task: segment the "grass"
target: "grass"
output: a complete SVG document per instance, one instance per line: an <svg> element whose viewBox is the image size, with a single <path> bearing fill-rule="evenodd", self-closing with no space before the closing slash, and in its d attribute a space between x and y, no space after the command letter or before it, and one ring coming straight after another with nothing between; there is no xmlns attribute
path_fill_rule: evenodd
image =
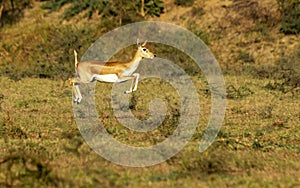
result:
<svg viewBox="0 0 300 188"><path fill-rule="evenodd" d="M209 187L222 186L277 186L281 187L298 185L299 179L298 175L300 168L298 161L300 151L299 142L299 96L283 93L277 90L268 90L263 87L269 80L260 80L251 78L226 76L226 83L236 89L230 92L238 91L242 87L254 91L228 100L227 113L224 124L217 139L209 149L203 153L198 153L198 145L202 134L209 117L209 98L204 91L205 85L199 81L198 88L202 112L197 130L193 138L183 150L166 162L146 168L129 168L116 165L104 159L91 150L78 131L73 115L70 88L63 85L61 81L42 79L27 78L20 81L13 81L4 77L0 77L1 91L1 139L0 184L4 186L26 186L30 187L45 186L54 186L63 187L67 186L84 187L89 186L124 187L155 186L159 187L172 186L176 187L205 186ZM109 107L109 97L104 93L109 93L111 84L97 84L97 97L104 97L97 100L98 112L102 115L100 119L116 138L123 142L130 144L138 142L151 145L163 140L172 123L171 119L175 117L173 109L179 107L171 103L177 100L172 91L166 96L170 102L168 106L169 114L169 121L152 133L135 134L121 127L118 122L114 120L113 113ZM139 89L132 97L137 98L132 111L137 117L145 117L148 102L153 96L149 89L156 91L160 97L165 91L156 90L157 81L142 81Z"/></svg>

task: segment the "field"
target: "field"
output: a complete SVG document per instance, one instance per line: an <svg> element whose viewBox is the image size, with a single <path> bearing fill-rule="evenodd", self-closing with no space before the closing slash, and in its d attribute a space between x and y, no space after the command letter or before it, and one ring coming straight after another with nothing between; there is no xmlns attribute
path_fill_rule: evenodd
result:
<svg viewBox="0 0 300 188"><path fill-rule="evenodd" d="M57 17L56 13L48 15L40 7L41 2L34 2L32 8L25 11L23 21L0 28L0 63L1 67L0 86L0 187L7 187L300 187L300 97L299 93L300 73L300 48L299 35L284 35L278 31L277 21L271 26L264 24L253 22L247 18L247 14L239 18L237 12L223 12L223 6L233 7L233 1L213 1L205 3L204 15L193 15L193 7L174 6L172 1L165 1L165 13L160 17L147 19L170 22L190 29L207 43L216 57L222 69L227 91L226 115L221 129L214 143L203 153L198 153L198 147L210 117L211 103L211 95L205 76L199 71L194 71L191 60L182 58L183 54L165 46L161 47L157 44L150 44L151 49L157 54L175 61L189 74L196 87L200 103L201 111L197 128L191 140L179 153L162 163L153 166L137 168L118 165L106 160L91 149L80 133L75 120L73 108L71 88L66 79L73 74L73 38L64 34L69 32L75 32L76 38L89 21L84 20L76 24L77 17L61 26L59 21L47 22ZM140 82L138 90L129 97L130 110L138 119L145 120L149 114L149 102L155 98L159 98L166 102L167 115L162 125L155 130L145 133L136 133L124 127L117 121L111 108L111 94L112 84L96 83L96 105L99 118L108 132L121 142L135 146L149 146L162 141L170 135L178 124L179 96L171 86L156 79L145 79ZM83 43L80 52L81 56L89 45L101 35L96 31L91 33L95 28L85 29L82 35L91 34L91 38L76 39L76 42ZM113 57L130 59L135 50L132 46ZM64 67L71 72L56 73L50 72L58 67L61 71ZM212 9L220 12L218 19L208 11ZM61 66L55 63L60 56L65 63ZM277 2L269 0L260 6L264 7ZM203 1L195 1L194 7L202 6ZM56 50L56 45L65 45L66 49ZM59 40L66 39L66 44ZM71 40L71 48L67 45ZM97 22L92 18L91 23ZM269 13L276 10L272 8Z"/></svg>

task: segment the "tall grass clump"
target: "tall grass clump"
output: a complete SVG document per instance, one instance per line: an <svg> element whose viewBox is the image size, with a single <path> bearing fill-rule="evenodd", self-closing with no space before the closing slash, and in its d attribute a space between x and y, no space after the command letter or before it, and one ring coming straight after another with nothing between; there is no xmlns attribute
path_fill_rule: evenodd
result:
<svg viewBox="0 0 300 188"><path fill-rule="evenodd" d="M192 6L194 4L194 0L175 0L174 3L179 6Z"/></svg>

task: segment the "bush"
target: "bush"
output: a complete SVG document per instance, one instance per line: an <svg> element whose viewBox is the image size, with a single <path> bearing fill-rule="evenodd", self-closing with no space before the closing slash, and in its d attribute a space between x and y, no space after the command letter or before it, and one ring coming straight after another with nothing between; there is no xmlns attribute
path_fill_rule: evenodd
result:
<svg viewBox="0 0 300 188"><path fill-rule="evenodd" d="M164 9L163 2L163 0L145 0L145 8L144 6L145 13L151 16L160 16L161 12L162 13Z"/></svg>
<svg viewBox="0 0 300 188"><path fill-rule="evenodd" d="M300 33L300 1L298 0L277 0L281 13L282 19L281 17L281 22L280 31L284 33L285 34L296 34Z"/></svg>
<svg viewBox="0 0 300 188"><path fill-rule="evenodd" d="M52 1L49 1L42 5L42 8L47 9L51 12L56 11L66 4L71 4L65 11L62 16L62 19L66 19L68 20L82 12L85 12L84 17L91 18L93 14L97 13L103 17L119 17L120 19L125 21L125 23L130 22L139 21L140 15L136 7L141 7L141 3L140 0L128 1L117 0L113 1L105 0L92 1L72 0L56 0ZM163 9L162 0L145 0L145 4L144 9L145 13L151 16L158 16L162 13Z"/></svg>
<svg viewBox="0 0 300 188"><path fill-rule="evenodd" d="M192 6L194 4L194 0L175 0L175 4L179 6Z"/></svg>

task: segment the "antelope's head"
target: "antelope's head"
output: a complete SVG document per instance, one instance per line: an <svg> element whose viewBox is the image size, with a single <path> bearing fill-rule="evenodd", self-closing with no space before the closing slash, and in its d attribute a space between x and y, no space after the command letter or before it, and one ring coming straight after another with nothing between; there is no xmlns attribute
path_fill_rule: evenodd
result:
<svg viewBox="0 0 300 188"><path fill-rule="evenodd" d="M147 42L146 40L142 45L139 40L138 38L137 40L138 52L141 57L144 58L148 58L153 59L153 58L157 56L148 50L145 46Z"/></svg>

